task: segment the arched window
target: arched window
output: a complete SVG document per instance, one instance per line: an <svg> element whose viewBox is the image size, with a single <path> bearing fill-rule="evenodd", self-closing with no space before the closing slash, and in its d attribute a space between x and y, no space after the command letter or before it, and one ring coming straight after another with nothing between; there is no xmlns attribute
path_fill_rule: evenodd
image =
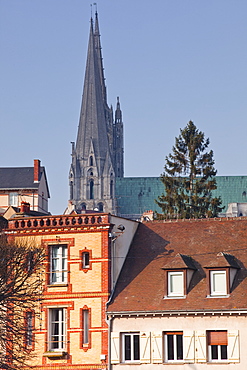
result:
<svg viewBox="0 0 247 370"><path fill-rule="evenodd" d="M71 181L70 184L70 200L74 199L73 198L73 181Z"/></svg>
<svg viewBox="0 0 247 370"><path fill-rule="evenodd" d="M94 199L94 182L92 179L89 184L89 199Z"/></svg>
<svg viewBox="0 0 247 370"><path fill-rule="evenodd" d="M99 203L98 206L98 208L99 212L103 212L103 203Z"/></svg>
<svg viewBox="0 0 247 370"><path fill-rule="evenodd" d="M113 197L113 180L111 180L110 183L110 197Z"/></svg>
<svg viewBox="0 0 247 370"><path fill-rule="evenodd" d="M82 211L86 211L86 204L85 203L81 203L81 209Z"/></svg>
<svg viewBox="0 0 247 370"><path fill-rule="evenodd" d="M90 156L89 161L89 165L92 166L93 166L93 156Z"/></svg>

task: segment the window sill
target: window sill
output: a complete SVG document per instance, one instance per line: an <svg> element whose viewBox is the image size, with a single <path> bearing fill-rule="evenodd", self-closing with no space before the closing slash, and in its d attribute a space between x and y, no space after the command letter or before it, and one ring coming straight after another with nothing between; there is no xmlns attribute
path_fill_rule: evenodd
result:
<svg viewBox="0 0 247 370"><path fill-rule="evenodd" d="M230 294L225 294L227 295L207 295L206 298L229 298L230 296Z"/></svg>
<svg viewBox="0 0 247 370"><path fill-rule="evenodd" d="M164 296L164 299L185 299L186 297L186 295L182 295L184 296Z"/></svg>
<svg viewBox="0 0 247 370"><path fill-rule="evenodd" d="M68 285L68 283L51 283L53 284L49 284L46 286L50 288L51 287L67 287Z"/></svg>
<svg viewBox="0 0 247 370"><path fill-rule="evenodd" d="M43 357L54 358L60 358L65 356L66 354L66 352L61 350L57 351L48 351L43 353Z"/></svg>

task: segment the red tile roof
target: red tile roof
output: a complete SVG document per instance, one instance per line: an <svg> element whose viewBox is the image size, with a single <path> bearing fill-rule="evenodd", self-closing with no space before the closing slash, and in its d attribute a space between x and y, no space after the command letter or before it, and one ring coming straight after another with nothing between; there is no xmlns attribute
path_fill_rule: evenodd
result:
<svg viewBox="0 0 247 370"><path fill-rule="evenodd" d="M188 220L182 220L169 222L157 221L140 224L132 244L116 286L112 301L108 308L108 312L145 311L158 311L181 310L185 311L206 310L214 310L247 309L247 218L221 219ZM185 299L165 299L165 275L169 266L177 268L176 257L178 253L190 257L193 264L197 269L194 274ZM215 267L238 268L229 297L225 298L207 298L209 284L207 274L208 269Z"/></svg>

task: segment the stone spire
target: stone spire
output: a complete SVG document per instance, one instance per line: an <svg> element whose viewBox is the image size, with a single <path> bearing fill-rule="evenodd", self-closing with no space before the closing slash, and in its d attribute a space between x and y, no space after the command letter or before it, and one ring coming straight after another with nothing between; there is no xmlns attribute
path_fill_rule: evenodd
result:
<svg viewBox="0 0 247 370"><path fill-rule="evenodd" d="M98 15L96 11L95 20L95 26L91 18L87 58L82 100L78 131L76 144L72 143L72 161L69 178L70 190L70 202L77 210L86 209L91 210L96 208L101 211L113 213L116 213L115 196L116 157L117 143L115 136L119 131L113 119L113 115L112 108L108 107L102 55L99 28Z"/></svg>

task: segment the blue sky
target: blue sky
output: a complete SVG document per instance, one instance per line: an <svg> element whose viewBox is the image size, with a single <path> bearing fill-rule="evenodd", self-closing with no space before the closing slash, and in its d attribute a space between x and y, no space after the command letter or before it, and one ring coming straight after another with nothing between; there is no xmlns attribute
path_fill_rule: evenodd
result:
<svg viewBox="0 0 247 370"><path fill-rule="evenodd" d="M105 73L109 104L116 105L116 97L119 96L123 115L125 135L125 176L159 176L163 170L165 156L170 152L175 138L191 119L209 137L219 175L246 175L247 139L247 0L156 0L155 2L139 0L97 0ZM71 158L71 141L75 141L79 117L89 31L90 0L0 0L0 44L1 48L0 69L0 117L1 127L0 166L33 166L33 159L39 159L46 168L51 195L50 211L55 214L62 214L68 202L68 175Z"/></svg>

